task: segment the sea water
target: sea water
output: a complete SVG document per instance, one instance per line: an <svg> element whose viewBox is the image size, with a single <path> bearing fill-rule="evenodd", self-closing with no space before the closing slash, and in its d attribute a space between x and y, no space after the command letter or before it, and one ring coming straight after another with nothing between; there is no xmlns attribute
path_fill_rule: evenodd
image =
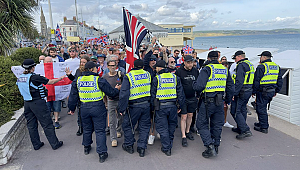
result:
<svg viewBox="0 0 300 170"><path fill-rule="evenodd" d="M207 49L207 50L211 47L228 48L226 47L233 48L240 48L240 49L248 47L265 48L278 48L279 52L287 50L300 50L300 34L280 34L276 35L253 35L233 36L229 36L207 37L196 37L193 42L194 44L193 48L198 49ZM188 43L190 45L191 42L189 40Z"/></svg>

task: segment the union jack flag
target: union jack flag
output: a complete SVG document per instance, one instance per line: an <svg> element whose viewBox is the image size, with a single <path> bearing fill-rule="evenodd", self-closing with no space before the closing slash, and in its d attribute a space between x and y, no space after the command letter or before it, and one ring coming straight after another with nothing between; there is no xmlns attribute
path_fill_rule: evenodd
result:
<svg viewBox="0 0 300 170"><path fill-rule="evenodd" d="M56 34L56 38L57 36L59 40L62 40L62 37L59 26L57 23Z"/></svg>
<svg viewBox="0 0 300 170"><path fill-rule="evenodd" d="M185 54L192 54L193 50L193 48L188 45L187 44L184 48L183 46L183 50Z"/></svg>
<svg viewBox="0 0 300 170"><path fill-rule="evenodd" d="M145 36L148 32L148 29L134 16L130 13L127 9L123 8L124 31L125 32L126 46L127 44L126 51L127 57L126 61L129 65L128 72L133 68L133 64L136 59L139 59L139 46L141 42Z"/></svg>

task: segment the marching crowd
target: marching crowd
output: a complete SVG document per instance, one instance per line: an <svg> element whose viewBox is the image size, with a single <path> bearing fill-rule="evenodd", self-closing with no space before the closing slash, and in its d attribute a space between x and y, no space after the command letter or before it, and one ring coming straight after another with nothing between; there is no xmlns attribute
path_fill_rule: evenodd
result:
<svg viewBox="0 0 300 170"><path fill-rule="evenodd" d="M253 136L247 122L247 104L251 96L256 98L255 103L258 120L253 129L263 133L268 133L269 124L268 123L267 106L280 90L282 86L282 80L279 66L271 60L273 55L268 51L260 53L260 63L256 68L247 58L243 51L237 51L232 57L236 62L230 66L225 56L221 57L221 53L215 50L208 53L207 59L203 64L197 57L197 52L193 51L191 55L179 50L170 51L165 47L159 47L155 45L156 40L154 36L150 45L142 44L139 50L139 59L134 60L134 67L127 73L125 45L118 43L113 43L109 45L102 45L84 43L80 45L76 44L57 46L52 44L46 45L42 52L46 55L39 57L40 63L63 62L78 62L79 66L75 73L66 68L66 75L72 82L70 94L68 98L68 114L73 115L77 108L78 120L78 130L76 135L83 136L82 141L84 154L88 155L91 149L93 131L96 136L96 150L99 155L99 162L104 162L108 156L106 142L106 135L110 135L111 147L118 147L118 139L123 135L122 149L130 154L134 153L135 134L138 133L137 148L140 157L144 157L148 145L153 144L156 137L161 139L161 152L170 157L173 144L174 134L177 127L181 130L183 148L188 146L188 140L194 140L194 134L199 134L206 149L201 155L206 158L218 155L223 125L230 128L237 133L236 139L240 140ZM64 144L56 138L55 130L62 127L59 122L59 113L66 105L64 101L51 101L51 96L47 96L47 90L44 85L56 83L63 79L65 75L57 79L48 79L34 73L36 64L32 59L25 59L22 65L25 71L18 79L17 84L24 99L24 112L32 144L36 151L44 145L40 140L37 121L39 121L52 148L57 149ZM236 123L236 129L226 121L229 104L230 112ZM54 126L49 113L53 111ZM178 127L178 116L180 120ZM47 97L47 101L43 100Z"/></svg>

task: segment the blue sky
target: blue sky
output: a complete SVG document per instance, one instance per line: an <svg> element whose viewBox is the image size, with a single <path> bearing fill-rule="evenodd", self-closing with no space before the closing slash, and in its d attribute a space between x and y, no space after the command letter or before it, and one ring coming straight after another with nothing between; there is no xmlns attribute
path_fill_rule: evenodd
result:
<svg viewBox="0 0 300 170"><path fill-rule="evenodd" d="M300 28L300 0L210 0L159 0L151 0L153 1L139 0L77 0L79 16L80 21L83 19L88 25L103 29L108 32L122 25L122 7L124 6L135 15L138 14L145 19L156 24L162 23L167 24L178 23L188 25L195 25L194 30L235 30L239 29L243 30L247 29L256 30L265 30L283 28ZM51 0L52 13L53 19L53 25L59 24L63 23L63 17L66 16L70 20L75 14L75 9L74 0ZM50 25L48 1L44 0L40 4L43 8L46 19L47 25ZM35 24L40 32L40 10L33 14L35 19Z"/></svg>

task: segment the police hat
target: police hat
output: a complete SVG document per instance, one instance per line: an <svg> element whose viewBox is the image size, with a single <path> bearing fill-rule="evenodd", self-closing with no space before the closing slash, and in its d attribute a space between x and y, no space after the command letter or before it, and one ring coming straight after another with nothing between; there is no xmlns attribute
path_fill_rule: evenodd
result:
<svg viewBox="0 0 300 170"><path fill-rule="evenodd" d="M36 66L36 64L33 59L25 59L22 64L22 67L26 69L28 69L34 66Z"/></svg>
<svg viewBox="0 0 300 170"><path fill-rule="evenodd" d="M218 57L218 52L216 51L211 51L208 53L208 57L213 58L214 57Z"/></svg>
<svg viewBox="0 0 300 170"><path fill-rule="evenodd" d="M153 66L154 68L159 67L166 68L166 64L167 65L165 61L163 60L158 60L160 61L156 62L157 63Z"/></svg>
<svg viewBox="0 0 300 170"><path fill-rule="evenodd" d="M85 66L86 69L90 69L98 66L94 63L95 62L90 61L86 63Z"/></svg>
<svg viewBox="0 0 300 170"><path fill-rule="evenodd" d="M271 53L272 52L267 51L263 51L262 53L257 56L262 56L273 57Z"/></svg>
<svg viewBox="0 0 300 170"><path fill-rule="evenodd" d="M237 55L238 56L244 54L246 54L241 50L240 50L236 52L235 53L232 57L232 59L235 59Z"/></svg>
<svg viewBox="0 0 300 170"><path fill-rule="evenodd" d="M140 59L138 59L134 61L134 68L143 68L144 64L144 61Z"/></svg>

